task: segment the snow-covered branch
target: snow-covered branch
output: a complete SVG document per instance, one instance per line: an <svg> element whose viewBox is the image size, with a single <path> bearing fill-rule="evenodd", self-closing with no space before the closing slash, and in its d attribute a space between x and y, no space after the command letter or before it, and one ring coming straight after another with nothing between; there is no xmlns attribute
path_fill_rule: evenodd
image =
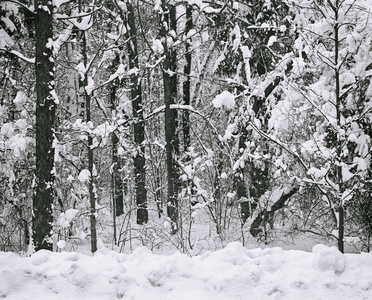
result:
<svg viewBox="0 0 372 300"><path fill-rule="evenodd" d="M35 14L34 10L32 6L28 7L28 6L16 0L2 0L2 2L7 2L16 4L18 6L23 8L30 13L34 15Z"/></svg>
<svg viewBox="0 0 372 300"><path fill-rule="evenodd" d="M35 63L35 58L28 58L24 56L24 55L19 52L15 50L9 50L11 51L4 49L0 48L0 51L3 51L7 53L11 54L24 61L28 63L33 64Z"/></svg>

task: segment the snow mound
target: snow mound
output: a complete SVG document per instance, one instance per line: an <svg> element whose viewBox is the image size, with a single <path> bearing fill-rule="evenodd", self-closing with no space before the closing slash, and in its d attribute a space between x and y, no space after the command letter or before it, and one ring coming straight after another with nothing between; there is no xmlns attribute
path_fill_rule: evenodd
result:
<svg viewBox="0 0 372 300"><path fill-rule="evenodd" d="M318 245L314 247L312 253L294 250L285 251L280 248L254 249L248 250L238 243L231 243L224 249L214 252L207 252L199 256L191 257L178 253L169 256L152 254L147 248L140 248L128 255L106 250L99 251L93 256L67 252L57 253L42 250L29 257L21 257L15 254L0 252L0 298L15 299L126 299L139 300L146 299L157 300L192 299L211 300L246 299L370 299L372 292L372 278L369 273L372 268L372 253L352 254L342 254L335 248Z"/></svg>
<svg viewBox="0 0 372 300"><path fill-rule="evenodd" d="M313 248L312 252L317 255L315 261L317 266L321 271L325 271L329 270L333 271L337 274L341 273L343 272L345 268L346 260L345 256L340 253L336 247L329 247L322 245L315 245Z"/></svg>

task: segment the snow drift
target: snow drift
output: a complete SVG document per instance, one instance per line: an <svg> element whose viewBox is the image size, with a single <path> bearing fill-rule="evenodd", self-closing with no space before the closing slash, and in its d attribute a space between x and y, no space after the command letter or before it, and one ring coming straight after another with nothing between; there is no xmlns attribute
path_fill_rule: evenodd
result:
<svg viewBox="0 0 372 300"><path fill-rule="evenodd" d="M294 250L285 251L280 248L273 248L248 250L238 243L231 243L224 249L214 252L208 252L192 258L179 253L169 256L155 255L145 248L139 248L129 255L106 251L97 253L94 257L72 252L53 253L48 251L40 251L29 257L21 257L12 253L0 253L0 298L15 299L147 299L155 300L180 299L222 300L243 299L372 299L372 253L352 254L340 254L336 248L319 245L314 247L312 253Z"/></svg>

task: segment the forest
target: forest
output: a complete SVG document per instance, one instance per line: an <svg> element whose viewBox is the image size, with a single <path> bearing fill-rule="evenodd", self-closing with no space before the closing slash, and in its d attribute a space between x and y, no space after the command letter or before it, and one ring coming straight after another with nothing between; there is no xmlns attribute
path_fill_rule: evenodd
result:
<svg viewBox="0 0 372 300"><path fill-rule="evenodd" d="M129 253L141 246L160 252L175 249L190 256L223 248L230 243L295 247L297 241L313 240L336 246L342 254L351 246L357 252L372 251L372 2L367 0L123 0L34 0L0 0L0 251L8 251L29 255L39 250L72 251L85 248L92 253L103 247Z"/></svg>

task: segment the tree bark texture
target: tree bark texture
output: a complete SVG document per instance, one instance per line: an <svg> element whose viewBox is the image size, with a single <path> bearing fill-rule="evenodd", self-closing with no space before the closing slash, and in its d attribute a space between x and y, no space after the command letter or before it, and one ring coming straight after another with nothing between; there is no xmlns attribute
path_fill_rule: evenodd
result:
<svg viewBox="0 0 372 300"><path fill-rule="evenodd" d="M132 109L134 121L133 123L134 137L135 144L137 148L136 154L133 158L135 177L136 202L137 208L137 224L144 224L148 222L147 199L145 153L145 147L143 143L145 139L145 128L143 112L142 93L142 85L137 72L133 72L130 76L131 93ZM134 11L131 1L127 1L126 6L127 6L126 23L127 31L126 36L130 69L139 69L137 39L137 34Z"/></svg>
<svg viewBox="0 0 372 300"><path fill-rule="evenodd" d="M185 48L185 56L186 64L184 67L184 73L186 77L183 83L183 99L184 105L190 105L190 99L191 95L190 86L190 78L192 58L191 49L190 45L191 41L186 41ZM190 121L189 110L185 109L182 115L182 125L184 144L184 152L188 151L191 143L190 128ZM188 5L186 7L186 17L185 32L186 36L192 30L193 26L192 10L192 6Z"/></svg>
<svg viewBox="0 0 372 300"><path fill-rule="evenodd" d="M52 209L54 197L54 150L53 146L56 103L52 93L54 90L54 64L52 48L50 42L53 37L53 25L52 13L53 9L50 1L46 0L37 0L35 3L35 36L36 50L35 61L36 83L36 160L35 183L35 190L33 200L33 206L32 235L34 246L36 251L42 249L53 250L53 244L52 237L53 231L53 213Z"/></svg>
<svg viewBox="0 0 372 300"><path fill-rule="evenodd" d="M114 192L113 190L114 200L114 212L115 216L120 216L124 214L124 196L123 189L124 187L120 172L121 166L121 160L118 155L118 148L119 140L118 136L114 133L113 132L111 136L112 146L112 152L113 168L112 173L113 171L112 177L113 175L113 186Z"/></svg>
<svg viewBox="0 0 372 300"><path fill-rule="evenodd" d="M160 16L161 28L160 34L163 39L164 56L163 65L163 78L164 92L165 114L165 127L166 149L167 181L168 185L167 186L168 197L167 202L167 214L171 221L171 230L172 234L176 233L178 229L178 192L179 178L176 162L176 155L179 149L177 133L177 110L171 109L171 105L175 104L177 95L177 78L174 71L176 70L176 52L168 47L167 42L167 38L169 30L174 30L176 33L176 8L167 4L165 0L162 0L162 12Z"/></svg>

